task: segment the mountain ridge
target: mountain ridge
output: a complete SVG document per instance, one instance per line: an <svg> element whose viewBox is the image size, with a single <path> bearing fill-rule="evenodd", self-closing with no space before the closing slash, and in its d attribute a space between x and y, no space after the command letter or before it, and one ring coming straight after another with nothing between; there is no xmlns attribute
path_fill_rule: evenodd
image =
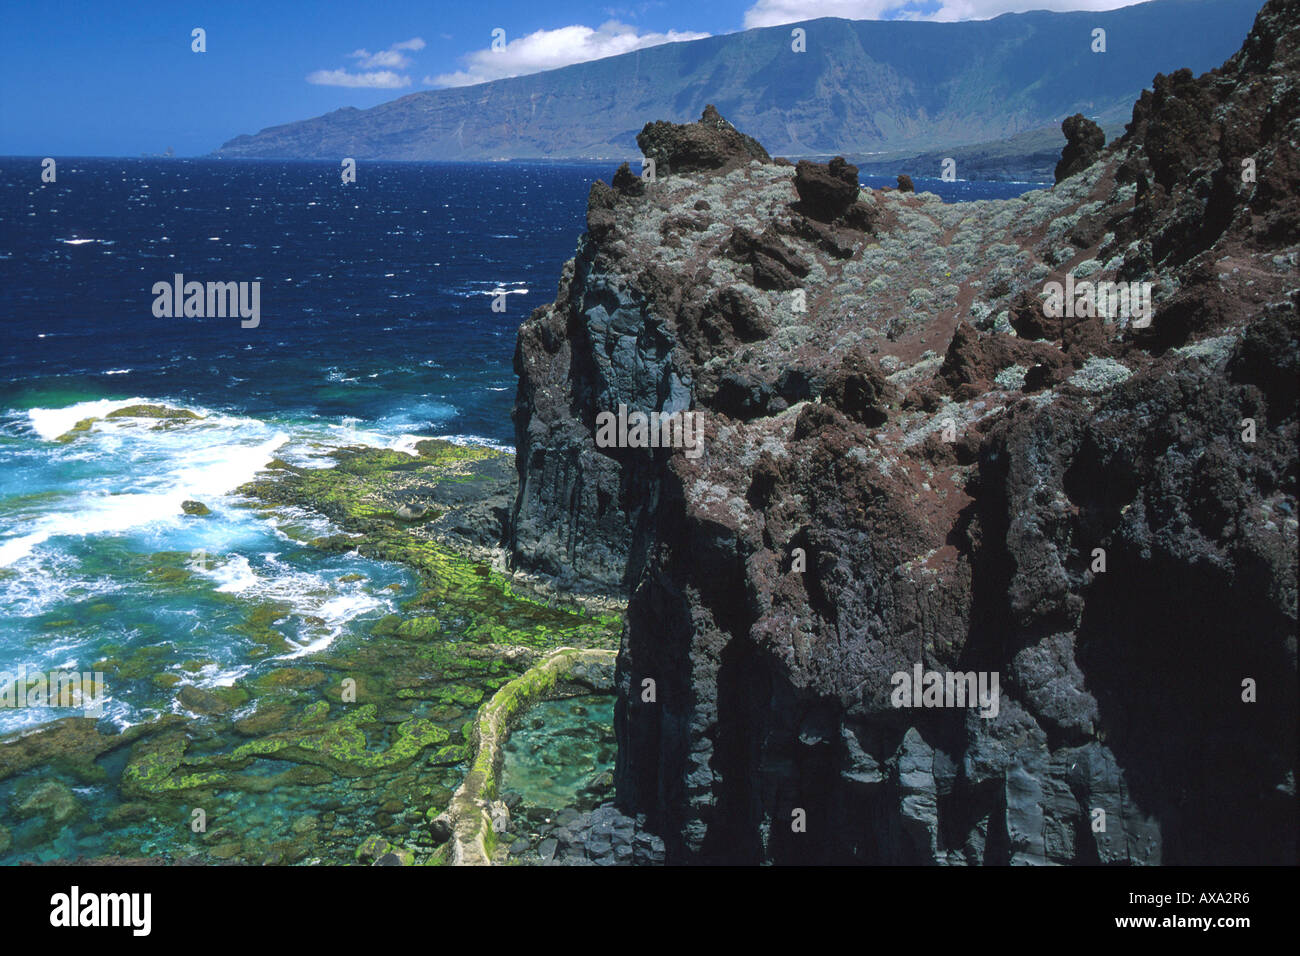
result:
<svg viewBox="0 0 1300 956"><path fill-rule="evenodd" d="M708 102L779 154L792 156L922 152L992 142L1057 124L1067 115L1082 111L1107 127L1126 119L1132 102L1156 72L1187 66L1198 72L1222 62L1244 37L1259 6L1254 0L1155 0L1103 13L1053 13L1039 11L957 23L820 19L668 44L553 70L463 87L415 92L365 110L349 107L230 139L213 154L232 157L400 160L631 159L638 156L634 137L648 119L690 122ZM1098 25L1107 31L1107 53L1091 53L1091 30ZM805 29L807 53L791 51L792 30ZM1097 56L1106 56L1105 71L1095 70Z"/></svg>

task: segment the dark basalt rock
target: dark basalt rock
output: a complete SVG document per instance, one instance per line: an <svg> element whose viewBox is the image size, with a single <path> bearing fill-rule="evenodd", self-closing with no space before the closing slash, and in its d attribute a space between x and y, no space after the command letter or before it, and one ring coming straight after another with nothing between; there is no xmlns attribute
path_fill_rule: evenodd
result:
<svg viewBox="0 0 1300 956"><path fill-rule="evenodd" d="M678 124L662 121L648 123L637 137L637 144L646 158L656 160L655 175L660 176L700 171L727 171L755 160L765 163L773 161L766 150L755 140L739 131L719 114L711 103L705 109L699 121L693 124Z"/></svg>
<svg viewBox="0 0 1300 956"><path fill-rule="evenodd" d="M551 835L539 841L535 851L541 862L561 865L592 864L600 866L621 865L656 865L665 862L663 840L645 829L645 816L631 817L623 814L614 805L606 804L582 814L570 812L557 818L558 827L548 831ZM526 851L523 855L526 862L534 862Z"/></svg>
<svg viewBox="0 0 1300 956"><path fill-rule="evenodd" d="M607 236L615 227L616 219L613 211L617 200L618 193L600 179L592 183L589 192L586 219L588 232L598 240Z"/></svg>
<svg viewBox="0 0 1300 956"><path fill-rule="evenodd" d="M747 420L771 414L779 408L775 405L779 400L774 381L740 371L726 372L711 391L705 386L702 397L708 407L736 419Z"/></svg>
<svg viewBox="0 0 1300 956"><path fill-rule="evenodd" d="M718 291L703 302L696 300L687 302L679 315L679 328L682 338L693 350L702 354L718 348L729 348L740 344L761 341L771 334L771 324L753 301L736 289L728 287Z"/></svg>
<svg viewBox="0 0 1300 956"><path fill-rule="evenodd" d="M1067 143L1063 150L1061 159L1057 164L1054 175L1056 184L1085 169L1095 161L1105 145L1105 134L1096 123L1080 114L1075 114L1062 121L1062 130L1066 137Z"/></svg>
<svg viewBox="0 0 1300 956"><path fill-rule="evenodd" d="M631 171L629 164L625 162L617 169L612 181L613 189L626 196L640 196L644 194L645 185L642 179Z"/></svg>
<svg viewBox="0 0 1300 956"><path fill-rule="evenodd" d="M789 368L782 371L777 381L777 391L790 405L820 395L824 387L824 375L816 370L801 368Z"/></svg>
<svg viewBox="0 0 1300 956"><path fill-rule="evenodd" d="M844 215L859 197L858 168L846 163L842 157L835 157L826 165L802 159L796 166L795 186L803 209L812 218L825 222L830 222Z"/></svg>
<svg viewBox="0 0 1300 956"><path fill-rule="evenodd" d="M1295 408L1300 388L1300 318L1300 293L1293 293L1290 309L1282 308L1254 323L1248 328L1228 366L1229 374L1238 382L1259 386L1271 408L1286 416Z"/></svg>
<svg viewBox="0 0 1300 956"><path fill-rule="evenodd" d="M871 207L864 202L858 201L851 205L840 219L846 227L862 232L871 232L875 226L875 218Z"/></svg>
<svg viewBox="0 0 1300 956"><path fill-rule="evenodd" d="M1185 282L1171 298L1159 306L1151 327L1141 334L1154 346L1169 347L1185 344L1195 333L1202 333L1221 326L1229 316L1238 309L1232 295L1221 287L1212 264L1202 262L1188 272Z"/></svg>
<svg viewBox="0 0 1300 956"><path fill-rule="evenodd" d="M809 274L810 266L804 261L770 229L757 236L743 227L737 227L733 232L730 242L730 251L740 261L748 262L753 271L754 285L764 290L791 290L799 287L801 279Z"/></svg>

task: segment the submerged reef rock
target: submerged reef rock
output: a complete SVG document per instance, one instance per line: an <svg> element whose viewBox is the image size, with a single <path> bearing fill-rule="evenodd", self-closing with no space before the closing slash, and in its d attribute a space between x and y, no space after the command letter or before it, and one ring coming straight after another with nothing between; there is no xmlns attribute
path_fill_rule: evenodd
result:
<svg viewBox="0 0 1300 956"><path fill-rule="evenodd" d="M860 190L847 165L779 165L729 125L650 123L638 140L659 171L641 190L592 187L586 233L563 272L557 297L521 325L515 358L518 490L506 525L512 566L577 588L629 597L616 674L616 811L602 826L652 834L666 862L922 864L1294 864L1297 701L1297 309L1300 305L1300 25L1292 3L1269 0L1241 51L1211 74L1158 76L1122 138L1105 147L1077 120L1056 186L1009 200L948 205L926 192ZM703 438L695 445L596 444L597 416L625 412L698 415Z"/></svg>

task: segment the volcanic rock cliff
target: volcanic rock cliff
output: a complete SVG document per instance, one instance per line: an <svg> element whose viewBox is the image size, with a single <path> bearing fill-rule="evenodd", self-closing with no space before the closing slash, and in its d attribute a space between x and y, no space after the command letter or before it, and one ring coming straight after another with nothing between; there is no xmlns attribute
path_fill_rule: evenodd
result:
<svg viewBox="0 0 1300 956"><path fill-rule="evenodd" d="M1135 106L1127 134L1052 189L1009 200L947 205L931 194L859 190L853 166L768 161L713 112L689 127L648 126L641 136L669 173L646 183L626 170L592 187L584 234L553 304L536 311L518 333L516 428L520 483L509 530L515 565L575 586L631 595L619 664L617 804L663 837L669 862L1058 863L1296 863L1297 373L1300 369L1300 151L1300 22L1295 1L1270 0L1241 51L1216 72L1159 76ZM704 424L704 451L596 447L595 416L622 405L646 412L698 411ZM925 670L999 675L997 716L970 707L895 707L893 674ZM1130 282L1150 284L1154 321L1112 299L1049 317L1042 302L1051 282Z"/></svg>

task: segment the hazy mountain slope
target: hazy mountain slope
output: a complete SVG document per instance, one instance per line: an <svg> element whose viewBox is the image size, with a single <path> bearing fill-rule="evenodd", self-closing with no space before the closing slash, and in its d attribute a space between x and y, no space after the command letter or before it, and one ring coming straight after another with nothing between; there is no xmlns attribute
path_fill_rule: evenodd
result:
<svg viewBox="0 0 1300 956"><path fill-rule="evenodd" d="M1029 13L963 23L853 21L829 18L805 22L807 52L791 52L791 25L754 30L654 48L541 73L462 88L418 92L364 111L350 108L229 140L216 154L231 157L426 160L522 158L630 157L637 155L634 135L648 119L693 120L709 102L777 154L796 155L928 150L991 141L1057 124L1064 116L1080 111L1106 124L1127 119L1131 102L1156 72L1188 67L1198 72L1218 64L1238 47L1260 5L1254 0L1157 0L1107 13ZM1107 53L1090 52L1092 28L1107 30Z"/></svg>

